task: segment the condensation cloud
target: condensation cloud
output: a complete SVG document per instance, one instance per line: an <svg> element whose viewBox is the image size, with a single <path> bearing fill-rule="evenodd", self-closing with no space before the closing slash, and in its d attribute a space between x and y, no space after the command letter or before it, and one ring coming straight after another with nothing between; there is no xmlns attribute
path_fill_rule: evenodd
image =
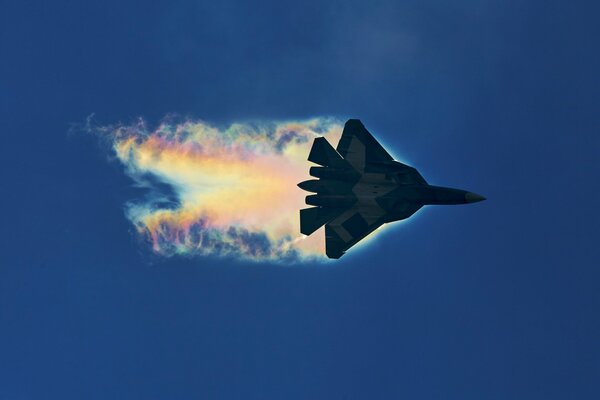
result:
<svg viewBox="0 0 600 400"><path fill-rule="evenodd" d="M166 256L178 255L227 255L249 260L294 261L310 258L322 258L324 251L324 236L322 230L308 237L300 235L298 209L306 207L304 200L306 193L297 187L297 183L308 178L309 163L306 159L314 138L324 135L334 143L339 139L343 126L338 120L327 118L315 118L303 121L282 121L235 123L222 128L197 120L164 121L154 129L149 129L143 119L134 124L104 127L93 129L109 141L118 161L123 164L125 173L146 190L148 194L125 204L126 216L155 253Z"/></svg>

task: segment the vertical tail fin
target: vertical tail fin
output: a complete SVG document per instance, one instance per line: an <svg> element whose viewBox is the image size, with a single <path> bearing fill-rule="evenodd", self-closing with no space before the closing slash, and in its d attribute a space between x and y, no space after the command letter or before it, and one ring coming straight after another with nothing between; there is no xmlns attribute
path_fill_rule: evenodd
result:
<svg viewBox="0 0 600 400"><path fill-rule="evenodd" d="M344 169L351 168L350 164L335 150L325 138L319 137L314 140L310 153L307 160L323 166Z"/></svg>

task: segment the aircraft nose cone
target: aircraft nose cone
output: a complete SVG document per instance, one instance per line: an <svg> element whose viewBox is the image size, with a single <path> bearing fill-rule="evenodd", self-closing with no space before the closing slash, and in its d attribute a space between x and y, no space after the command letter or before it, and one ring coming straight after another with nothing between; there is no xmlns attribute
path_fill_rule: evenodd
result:
<svg viewBox="0 0 600 400"><path fill-rule="evenodd" d="M485 197L475 193L469 192L465 194L465 199L467 203L472 203L482 201L487 199Z"/></svg>

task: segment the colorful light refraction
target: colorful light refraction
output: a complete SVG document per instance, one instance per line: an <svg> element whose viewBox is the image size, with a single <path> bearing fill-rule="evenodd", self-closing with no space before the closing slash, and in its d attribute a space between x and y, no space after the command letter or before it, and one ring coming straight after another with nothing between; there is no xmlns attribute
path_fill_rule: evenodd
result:
<svg viewBox="0 0 600 400"><path fill-rule="evenodd" d="M306 207L304 200L306 193L296 186L298 182L307 179L310 164L306 159L314 138L324 135L335 144L339 138L343 127L336 119L316 118L299 122L235 123L223 129L198 121L189 120L176 123L164 122L155 130L148 130L144 122L106 129L118 159L125 167L126 173L149 192L147 196L126 204L126 214L140 235L149 241L154 252L161 255L227 255L252 260L292 261L308 258L321 258L324 251L324 239L322 231L305 238L299 231L299 209Z"/></svg>

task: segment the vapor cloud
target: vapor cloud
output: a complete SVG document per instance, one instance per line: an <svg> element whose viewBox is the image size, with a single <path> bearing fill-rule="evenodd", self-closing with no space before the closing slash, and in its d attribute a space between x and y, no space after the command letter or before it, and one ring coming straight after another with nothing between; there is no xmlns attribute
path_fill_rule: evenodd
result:
<svg viewBox="0 0 600 400"><path fill-rule="evenodd" d="M322 257L324 250L324 239L322 231L307 237L300 234L298 209L305 207L304 192L295 185L308 178L309 163L306 159L313 139L324 134L335 144L339 138L343 127L339 121L328 118L315 118L303 121L274 121L251 123L235 123L223 129L198 120L171 121L167 119L154 129L149 129L143 120L130 125L100 127L93 129L108 140L117 160L122 163L126 174L148 191L146 196L132 200L125 205L125 213L139 234L155 253L166 256L181 255L206 255L229 256L258 261L264 260L279 261Z"/></svg>

